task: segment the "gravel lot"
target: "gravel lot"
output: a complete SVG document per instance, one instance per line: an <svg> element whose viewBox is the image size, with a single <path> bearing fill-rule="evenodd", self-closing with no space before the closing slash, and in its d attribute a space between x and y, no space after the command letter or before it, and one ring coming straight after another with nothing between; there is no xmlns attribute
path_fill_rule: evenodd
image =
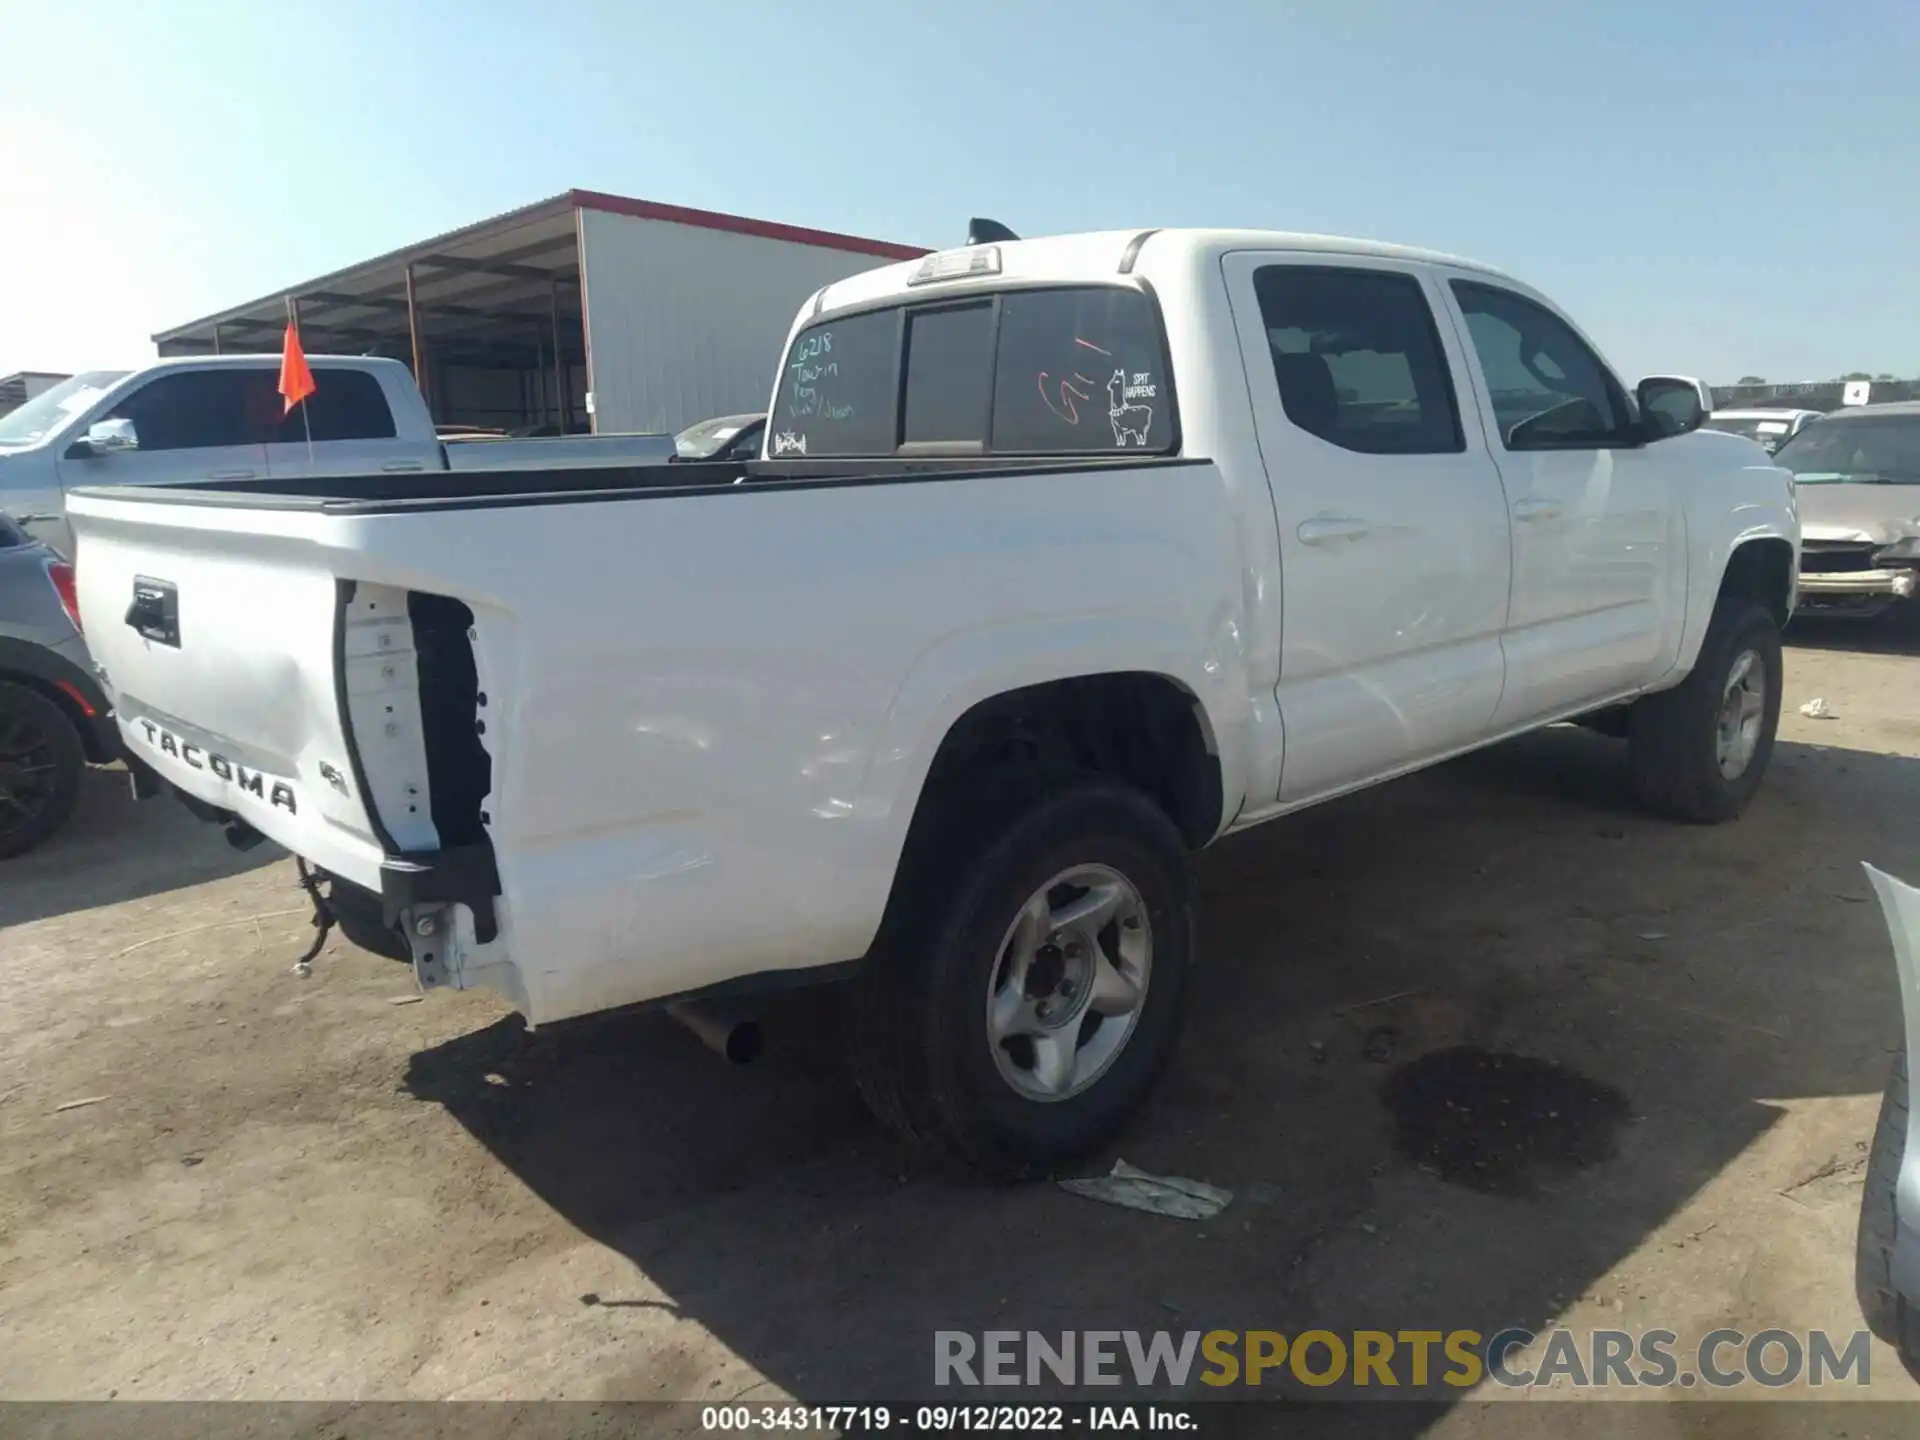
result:
<svg viewBox="0 0 1920 1440"><path fill-rule="evenodd" d="M1628 809L1619 745L1563 727L1237 838L1202 859L1204 987L1178 1061L1118 1153L1140 1167L1228 1185L1238 1198L1217 1221L1193 1225L1103 1207L1050 1187L975 1187L932 1174L869 1123L839 1068L829 1006L802 996L769 1013L769 1053L755 1066L728 1069L659 1015L591 1021L533 1036L484 995L414 997L410 972L335 939L304 983L289 971L309 932L290 862L266 849L241 856L172 803L130 804L117 775L96 775L80 820L55 844L0 871L0 1396L31 1397L902 1399L927 1391L934 1329L1496 1328L1559 1319L1575 1326L1858 1330L1851 1253L1865 1151L1899 1021L1892 960L1859 860L1920 880L1920 626L1802 625L1789 638L1787 701L1773 773L1749 816L1720 830L1673 828ZM1461 1046L1552 1063L1527 1093L1565 1096L1561 1114L1503 1108L1502 1076L1440 1053ZM1920 1393L1877 1345L1873 1397ZM1464 1406L1430 1433L1477 1433ZM1836 719L1795 713L1823 694Z"/></svg>

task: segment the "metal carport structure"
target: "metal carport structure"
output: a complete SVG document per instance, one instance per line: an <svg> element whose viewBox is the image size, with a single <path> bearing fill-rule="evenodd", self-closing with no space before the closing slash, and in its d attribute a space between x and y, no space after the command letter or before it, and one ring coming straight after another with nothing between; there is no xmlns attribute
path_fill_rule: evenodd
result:
<svg viewBox="0 0 1920 1440"><path fill-rule="evenodd" d="M914 247L576 189L154 335L161 356L276 351L291 303L308 353L375 354L408 363L437 422L534 433L676 428L706 415L764 406L779 338L796 307L819 285L872 266L926 253ZM595 318L608 340L596 365Z"/></svg>

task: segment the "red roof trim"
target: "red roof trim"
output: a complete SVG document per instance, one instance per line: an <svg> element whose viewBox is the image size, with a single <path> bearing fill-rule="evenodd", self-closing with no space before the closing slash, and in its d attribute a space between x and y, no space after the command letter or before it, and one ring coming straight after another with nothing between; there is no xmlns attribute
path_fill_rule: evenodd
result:
<svg viewBox="0 0 1920 1440"><path fill-rule="evenodd" d="M583 190L571 190L567 196L575 207L644 219L655 220L897 260L914 259L932 253L926 249L814 229L786 225L720 213Z"/></svg>

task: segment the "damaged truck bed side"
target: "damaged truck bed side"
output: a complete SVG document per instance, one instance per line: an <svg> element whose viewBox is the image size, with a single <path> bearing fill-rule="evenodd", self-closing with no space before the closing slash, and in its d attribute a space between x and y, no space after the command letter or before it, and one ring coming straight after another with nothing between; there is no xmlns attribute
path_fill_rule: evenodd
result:
<svg viewBox="0 0 1920 1440"><path fill-rule="evenodd" d="M836 282L802 308L776 378L760 461L484 476L450 496L418 476L83 491L73 497L81 610L134 754L210 813L280 842L324 874L355 931L412 960L423 986L495 986L535 1024L666 997L814 976L849 976L849 1063L879 1116L945 1155L1005 1172L1044 1169L1103 1142L1143 1098L1172 1047L1191 977L1193 900L1185 857L1221 835L1562 718L1624 713L1636 794L1658 812L1702 823L1738 815L1765 773L1780 701L1779 629L1792 611L1799 536L1788 478L1749 440L1703 431L1704 387L1658 376L1629 393L1578 330L1535 291L1464 260L1366 242L1253 232L1146 230L977 245Z"/></svg>

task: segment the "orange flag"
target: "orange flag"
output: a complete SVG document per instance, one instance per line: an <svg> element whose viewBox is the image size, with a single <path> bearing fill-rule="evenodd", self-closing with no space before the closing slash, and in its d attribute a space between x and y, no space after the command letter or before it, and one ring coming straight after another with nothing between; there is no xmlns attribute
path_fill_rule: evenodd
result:
<svg viewBox="0 0 1920 1440"><path fill-rule="evenodd" d="M285 400L284 414L288 414L317 388L303 351L295 323L290 318L285 332L278 390Z"/></svg>

